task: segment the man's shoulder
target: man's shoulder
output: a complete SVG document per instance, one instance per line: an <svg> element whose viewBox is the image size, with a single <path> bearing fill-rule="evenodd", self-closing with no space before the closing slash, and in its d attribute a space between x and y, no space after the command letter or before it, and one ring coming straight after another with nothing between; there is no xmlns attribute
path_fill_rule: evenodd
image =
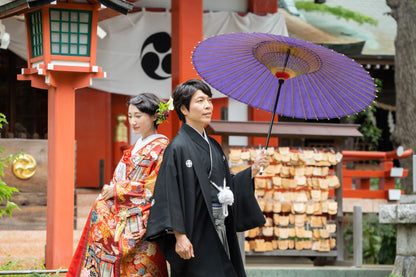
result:
<svg viewBox="0 0 416 277"><path fill-rule="evenodd" d="M212 145L218 149L222 151L223 151L222 147L221 146L219 142L218 144L218 141L213 138L209 136L209 138L211 145Z"/></svg>
<svg viewBox="0 0 416 277"><path fill-rule="evenodd" d="M187 136L180 133L178 133L170 142L167 147L167 148L171 150L176 149L187 148L185 147L189 146L189 139Z"/></svg>
<svg viewBox="0 0 416 277"><path fill-rule="evenodd" d="M182 132L178 132L180 133L177 133L173 139L171 140L170 144L178 145L186 143L186 141L190 138L185 134L182 133Z"/></svg>

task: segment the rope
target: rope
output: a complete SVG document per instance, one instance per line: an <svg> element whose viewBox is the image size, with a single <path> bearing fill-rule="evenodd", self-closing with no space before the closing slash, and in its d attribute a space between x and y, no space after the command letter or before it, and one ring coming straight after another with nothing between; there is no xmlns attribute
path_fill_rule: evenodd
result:
<svg viewBox="0 0 416 277"><path fill-rule="evenodd" d="M210 183L220 192L217 194L219 202L222 204L223 213L226 218L228 215L228 205L232 205L234 201L234 197L233 193L230 189L230 188L226 186L226 180L224 177L223 187L221 187L217 185L212 181L210 179Z"/></svg>

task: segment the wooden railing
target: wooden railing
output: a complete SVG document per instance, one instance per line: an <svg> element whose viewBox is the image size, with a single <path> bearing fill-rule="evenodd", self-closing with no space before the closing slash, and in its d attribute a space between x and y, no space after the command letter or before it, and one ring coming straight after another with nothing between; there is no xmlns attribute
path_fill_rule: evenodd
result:
<svg viewBox="0 0 416 277"><path fill-rule="evenodd" d="M412 154L412 149L403 150L403 146L397 149L392 151L386 152L360 151L342 151L343 157L342 183L343 189L343 198L359 198L382 199L388 199L388 191L395 188L395 178L403 178L408 176L408 169L398 168L394 167L393 160L407 158ZM359 169L356 165L363 161L374 161L378 168L374 169ZM370 180L378 177L378 189L370 189ZM350 162L354 163L356 169L348 169L346 164Z"/></svg>

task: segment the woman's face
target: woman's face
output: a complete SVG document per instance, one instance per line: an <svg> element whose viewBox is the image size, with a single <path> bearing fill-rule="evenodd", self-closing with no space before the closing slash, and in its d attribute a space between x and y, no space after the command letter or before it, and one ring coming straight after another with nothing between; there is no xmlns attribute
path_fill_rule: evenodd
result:
<svg viewBox="0 0 416 277"><path fill-rule="evenodd" d="M135 134L140 135L141 135L143 139L150 135L155 134L156 130L154 126L154 122L156 119L156 115L151 116L148 114L140 111L135 105L131 104L130 104L128 108L128 117L129 123Z"/></svg>

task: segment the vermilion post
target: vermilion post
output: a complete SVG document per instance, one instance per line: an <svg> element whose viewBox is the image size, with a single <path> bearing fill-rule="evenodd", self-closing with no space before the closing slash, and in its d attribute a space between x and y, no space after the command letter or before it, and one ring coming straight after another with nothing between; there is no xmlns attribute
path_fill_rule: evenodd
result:
<svg viewBox="0 0 416 277"><path fill-rule="evenodd" d="M193 68L191 55L194 48L203 38L203 0L171 0L172 12L172 21L171 25L172 43L172 61L171 65L172 77L172 87L173 89L179 84L191 78L199 78L196 72ZM172 124L172 137L176 134L179 128L179 121L177 116L172 116L170 121Z"/></svg>
<svg viewBox="0 0 416 277"><path fill-rule="evenodd" d="M278 1L274 0L249 0L248 3L249 8L250 12L256 13L257 14L276 13L278 9Z"/></svg>
<svg viewBox="0 0 416 277"><path fill-rule="evenodd" d="M71 83L71 78L68 78L69 74L61 74L59 87L49 87L48 92L48 165L47 206L47 231L46 262L47 268L56 269L65 266L69 266L73 251L73 232L74 210L74 179L75 157L75 91Z"/></svg>

